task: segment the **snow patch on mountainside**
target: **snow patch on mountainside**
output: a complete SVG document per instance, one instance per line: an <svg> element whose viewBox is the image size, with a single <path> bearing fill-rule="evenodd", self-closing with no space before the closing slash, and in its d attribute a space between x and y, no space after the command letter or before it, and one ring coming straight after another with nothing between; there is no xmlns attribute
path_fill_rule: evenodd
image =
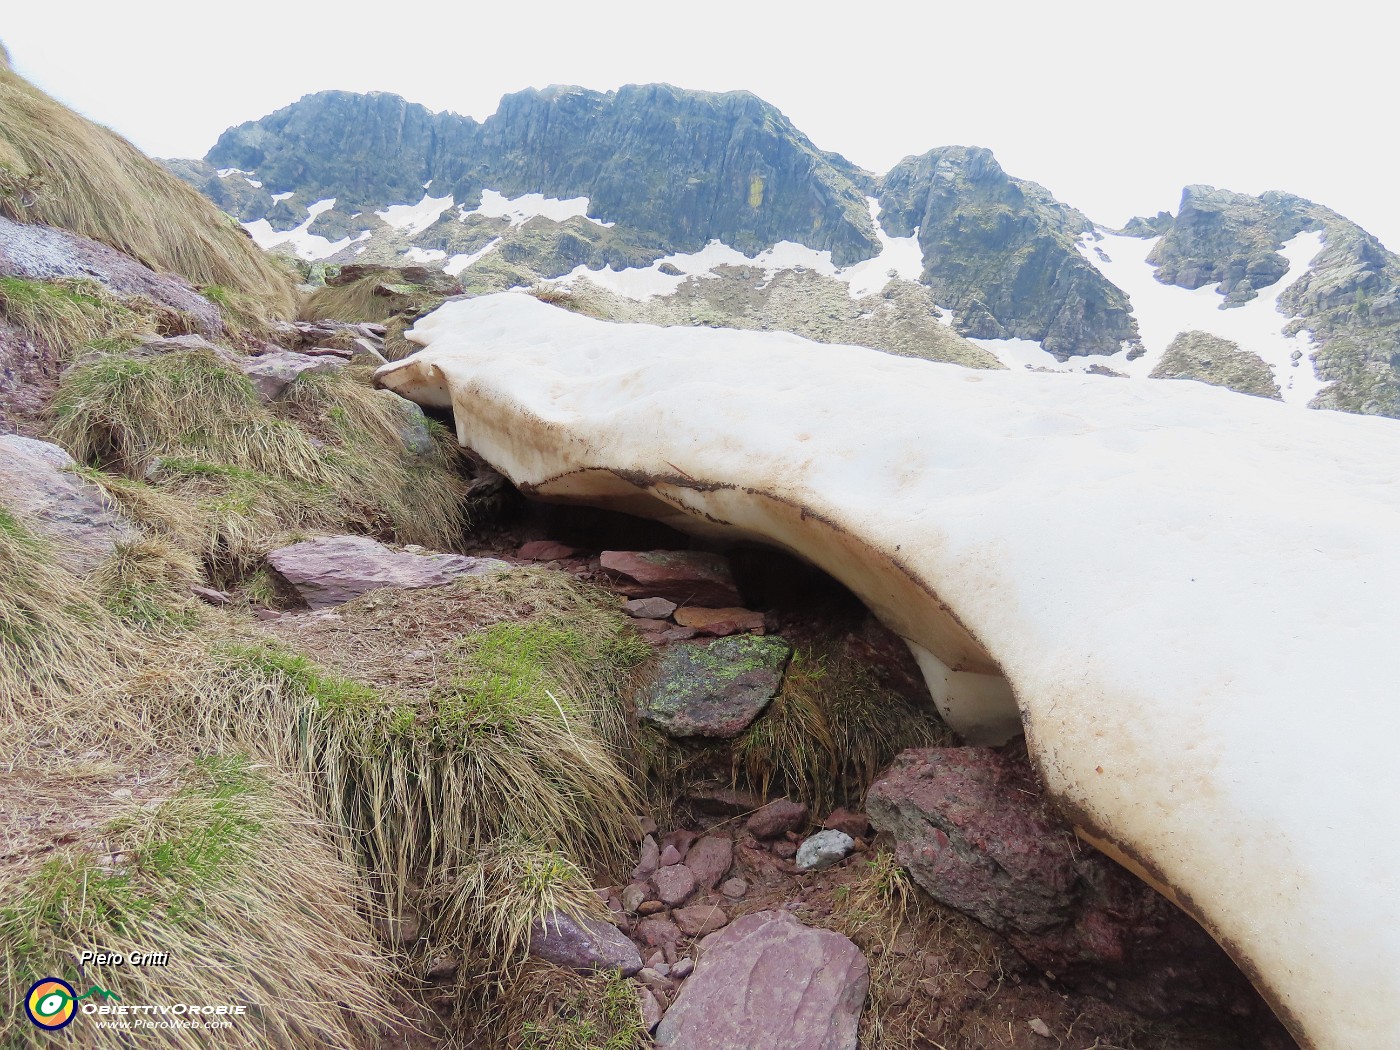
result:
<svg viewBox="0 0 1400 1050"><path fill-rule="evenodd" d="M410 237L427 229L437 221L443 212L454 206L454 199L450 196L435 198L426 194L417 204L392 205L383 210L374 213L386 223Z"/></svg>
<svg viewBox="0 0 1400 1050"><path fill-rule="evenodd" d="M334 208L336 198L329 198L314 203L307 207L308 218L293 230L281 231L274 230L268 220L262 219L242 224L256 243L265 250L281 245L288 244L299 258L309 261L325 259L348 247L353 239L347 236L333 243L323 236L308 233L309 227L319 215ZM362 240L370 235L366 230L356 240Z"/></svg>
<svg viewBox="0 0 1400 1050"><path fill-rule="evenodd" d="M466 209L464 205L459 211L459 217L464 220L472 214L490 218L507 218L513 228L523 225L532 218L541 216L560 223L572 217L580 217L601 227L612 227L615 223L602 221L588 215L590 200L587 196L565 199L550 198L538 193L528 193L516 198L508 198L495 190L483 189L481 202L475 209Z"/></svg>
<svg viewBox="0 0 1400 1050"><path fill-rule="evenodd" d="M403 255L403 259L406 263L417 264L427 264L446 259L448 253L439 249L426 249L415 246L406 250Z"/></svg>
<svg viewBox="0 0 1400 1050"><path fill-rule="evenodd" d="M875 257L840 269L833 263L830 250L818 250L790 241L782 241L750 257L716 239L697 252L669 254L644 267L591 269L582 265L558 280L565 285L583 279L617 295L641 302L672 294L690 278L717 278L717 268L725 266L762 268L767 282L783 271L813 271L846 283L851 297L856 300L880 292L892 276L915 282L921 277L923 262L917 227L910 237L895 238L888 235L878 220L879 202L874 198L866 198L882 251ZM663 272L663 267L676 269L678 274Z"/></svg>
<svg viewBox="0 0 1400 1050"><path fill-rule="evenodd" d="M1305 273L1324 245L1321 232L1302 233L1285 243L1280 251L1289 264L1286 275L1243 306L1220 309L1224 300L1215 285L1189 290L1156 281L1154 266L1146 260L1157 241L1100 232L1097 236L1086 233L1077 244L1082 255L1129 297L1145 353L1129 360L1127 347L1115 354L1074 357L1061 363L1033 340L971 338L971 342L989 351L1011 369L1033 368L1082 374L1093 367L1106 367L1133 378L1148 378L1178 334L1189 331L1203 331L1234 342L1243 350L1257 354L1270 368L1286 403L1305 407L1326 384L1316 374L1311 357L1313 342L1306 331L1290 337L1282 331L1291 319L1277 309L1281 294Z"/></svg>
<svg viewBox="0 0 1400 1050"><path fill-rule="evenodd" d="M501 243L502 238L497 237L480 249L474 252L454 255L446 262L443 268L445 272L451 276L457 276L491 252Z"/></svg>

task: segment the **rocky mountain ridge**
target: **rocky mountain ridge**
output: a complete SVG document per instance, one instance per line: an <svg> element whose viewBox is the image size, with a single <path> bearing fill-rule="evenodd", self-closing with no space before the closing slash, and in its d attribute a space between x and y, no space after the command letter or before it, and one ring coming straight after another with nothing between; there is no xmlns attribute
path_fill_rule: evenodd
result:
<svg viewBox="0 0 1400 1050"><path fill-rule="evenodd" d="M262 245L309 262L440 265L472 294L551 282L582 292L594 311L613 319L776 328L939 360L1137 377L1174 374L1160 363L1176 336L1198 330L1262 357L1271 375L1239 387L1236 370L1192 366L1191 377L1252 393L1276 387L1289 403L1400 417L1400 260L1363 229L1327 208L1284 192L1251 197L1205 186L1187 186L1177 213L1135 219L1121 231L1106 230L1038 184L1006 173L988 149L942 146L876 175L816 146L777 109L748 92L708 93L660 85L629 85L609 93L558 86L508 95L486 121L430 110L391 94L324 91L225 132L204 160L167 161L169 167L242 222ZM1144 265L1115 266L1114 250L1124 237L1155 239ZM1301 235L1321 236L1318 254L1290 262L1283 251ZM1212 286L1220 293L1217 318L1191 293Z"/></svg>

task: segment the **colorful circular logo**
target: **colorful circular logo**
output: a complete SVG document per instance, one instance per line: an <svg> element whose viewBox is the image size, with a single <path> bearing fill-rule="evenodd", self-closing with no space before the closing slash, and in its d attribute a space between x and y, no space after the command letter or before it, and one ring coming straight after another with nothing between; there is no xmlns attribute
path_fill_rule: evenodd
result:
<svg viewBox="0 0 1400 1050"><path fill-rule="evenodd" d="M25 1007L28 1017L36 1026L48 1030L58 1030L70 1024L74 1017L76 994L75 989L65 981L55 978L44 978L32 985L26 996Z"/></svg>

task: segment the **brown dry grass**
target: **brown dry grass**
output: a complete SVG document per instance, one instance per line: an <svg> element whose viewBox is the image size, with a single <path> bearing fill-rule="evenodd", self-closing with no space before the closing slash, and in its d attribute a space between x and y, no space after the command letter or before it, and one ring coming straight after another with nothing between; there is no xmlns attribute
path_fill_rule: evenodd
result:
<svg viewBox="0 0 1400 1050"><path fill-rule="evenodd" d="M289 274L258 249L237 224L194 190L114 133L91 122L46 95L8 68L0 68L0 212L15 220L57 226L113 246L158 271L179 273L197 286L219 286L254 298L268 316L290 317L295 309L295 292Z"/></svg>

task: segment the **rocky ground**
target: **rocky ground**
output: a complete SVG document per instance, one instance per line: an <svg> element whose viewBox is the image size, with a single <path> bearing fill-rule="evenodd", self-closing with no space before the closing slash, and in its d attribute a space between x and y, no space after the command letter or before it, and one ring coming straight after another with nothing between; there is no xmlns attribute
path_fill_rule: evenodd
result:
<svg viewBox="0 0 1400 1050"><path fill-rule="evenodd" d="M389 548L361 538L315 539L272 554L269 560L286 587L282 609L265 609L266 630L322 658L346 645L338 608L380 586L432 587L460 575L537 565L608 587L658 654L636 691L639 721L694 749L688 769L651 784L652 812L640 815L634 867L597 885L608 916L577 920L561 913L533 928L530 952L537 962L584 973L617 970L632 984L655 1045L700 1048L863 1046L870 1047L1284 1048L1292 1045L1244 979L1197 926L1143 884L1080 843L1041 800L1023 751L948 746L905 751L863 792L816 809L797 800L802 784L776 784L768 801L737 776L729 749L777 695L795 646L839 623L853 647L911 690L919 687L907 662L834 584L774 556L728 558L696 550L600 550L591 543L613 523L633 538L655 538L656 528L600 515L564 542L540 531L546 516L494 533L470 557ZM447 1011L456 961L409 941L409 953L422 952L420 989L425 1046L463 1037ZM790 574L804 581L786 595L764 583ZM764 608L743 607L743 593L764 597Z"/></svg>

